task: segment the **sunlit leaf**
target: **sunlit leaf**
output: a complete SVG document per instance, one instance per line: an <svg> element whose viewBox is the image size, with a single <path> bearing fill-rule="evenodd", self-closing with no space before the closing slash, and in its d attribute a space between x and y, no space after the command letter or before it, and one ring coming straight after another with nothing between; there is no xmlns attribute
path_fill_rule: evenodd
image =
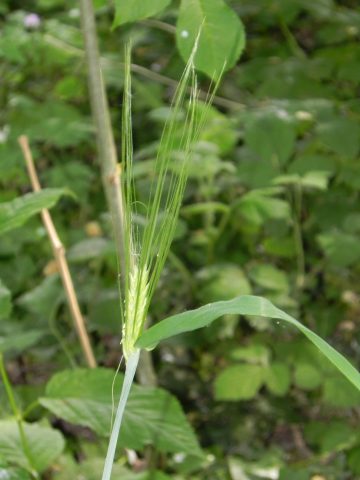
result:
<svg viewBox="0 0 360 480"><path fill-rule="evenodd" d="M245 44L245 34L243 25L237 14L222 0L182 0L176 30L177 46L184 60L187 61L191 53L200 30L201 34L197 51L194 62L196 68L205 73L212 78L217 77L222 73L223 69L227 70L233 67L243 51Z"/></svg>

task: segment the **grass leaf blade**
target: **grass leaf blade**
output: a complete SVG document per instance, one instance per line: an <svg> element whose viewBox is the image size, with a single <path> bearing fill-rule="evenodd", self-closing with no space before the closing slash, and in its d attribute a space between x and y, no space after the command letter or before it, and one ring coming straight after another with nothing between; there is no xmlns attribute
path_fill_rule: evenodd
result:
<svg viewBox="0 0 360 480"><path fill-rule="evenodd" d="M240 296L228 301L223 301L209 304L194 310L175 315L164 320L155 325L143 333L135 345L141 348L154 348L160 341L178 334L192 331L207 326L217 319L227 314L232 314L267 317L274 319L282 320L294 326L306 336L330 361L359 391L360 389L360 374L351 364L347 359L338 352L324 340L311 330L297 320L276 307L269 301L262 297L248 295Z"/></svg>

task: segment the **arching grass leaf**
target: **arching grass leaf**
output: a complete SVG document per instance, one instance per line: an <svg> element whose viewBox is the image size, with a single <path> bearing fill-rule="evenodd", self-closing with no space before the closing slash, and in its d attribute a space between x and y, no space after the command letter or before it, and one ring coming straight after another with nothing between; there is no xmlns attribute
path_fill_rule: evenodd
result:
<svg viewBox="0 0 360 480"><path fill-rule="evenodd" d="M350 363L350 362L319 336L307 327L292 317L276 307L269 301L262 297L244 295L228 301L223 301L209 304L194 310L175 315L164 320L155 325L143 333L135 345L144 348L154 348L160 341L178 334L192 331L207 326L217 319L225 315L231 314L267 317L284 321L294 326L304 334L334 365L356 388L360 390L360 374Z"/></svg>

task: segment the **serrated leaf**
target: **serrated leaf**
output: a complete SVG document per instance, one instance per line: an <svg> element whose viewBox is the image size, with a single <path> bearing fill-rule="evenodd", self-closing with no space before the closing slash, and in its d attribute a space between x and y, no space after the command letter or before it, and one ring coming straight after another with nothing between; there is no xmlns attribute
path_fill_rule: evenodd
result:
<svg viewBox="0 0 360 480"><path fill-rule="evenodd" d="M64 189L44 189L39 192L29 193L21 197L15 199L9 202L1 203L0 206L0 235L23 225L29 218L38 213L43 209L50 208L56 204L60 197L66 194L70 194Z"/></svg>
<svg viewBox="0 0 360 480"><path fill-rule="evenodd" d="M201 451L194 434L176 398L161 388L145 388L133 384L124 415L121 433L121 444L129 448L140 449L147 445L151 444L161 451L190 453L201 456ZM52 377L46 388L46 396L40 399L40 403L46 408L59 417L69 422L89 427L100 435L109 436L112 411L112 383L115 372L109 369L98 368L90 370L81 369L61 372ZM123 380L123 375L119 374L117 378L115 392L120 392Z"/></svg>
<svg viewBox="0 0 360 480"><path fill-rule="evenodd" d="M4 420L0 422L0 459L4 458L6 461L25 468L33 468L40 473L53 464L53 463L63 450L64 446L64 440L61 434L57 430L37 424L31 424L23 423L24 431L27 443L28 453L24 452L17 423L12 420Z"/></svg>
<svg viewBox="0 0 360 480"><path fill-rule="evenodd" d="M212 78L216 78L222 73L223 69L227 70L233 67L239 58L245 46L245 33L243 25L240 19L235 12L222 0L182 0L176 30L176 37L177 45L181 55L186 62L189 58L198 35L201 29L201 33L194 63L196 68Z"/></svg>
<svg viewBox="0 0 360 480"><path fill-rule="evenodd" d="M258 365L244 364L239 365L234 365L227 368L218 375L215 381L215 398L218 400L226 400L230 401L243 400L250 400L256 396L263 382L263 367Z"/></svg>
<svg viewBox="0 0 360 480"><path fill-rule="evenodd" d="M314 332L291 316L276 307L268 300L262 297L244 295L231 300L218 302L206 305L197 309L172 316L160 322L144 332L136 342L136 346L144 348L154 348L160 341L178 334L195 330L206 326L210 324L215 320L223 316L233 314L238 315L261 316L281 320L295 327L308 338L355 387L360 391L360 374L350 363L350 362Z"/></svg>
<svg viewBox="0 0 360 480"><path fill-rule="evenodd" d="M115 17L113 25L115 27L127 23L138 21L155 15L159 13L171 3L171 0L153 0L149 1L139 0L115 0Z"/></svg>

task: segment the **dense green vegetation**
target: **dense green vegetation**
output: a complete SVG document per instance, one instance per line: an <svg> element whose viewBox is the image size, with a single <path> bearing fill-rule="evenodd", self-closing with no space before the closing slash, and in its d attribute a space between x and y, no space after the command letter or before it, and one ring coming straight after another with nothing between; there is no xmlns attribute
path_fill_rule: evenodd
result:
<svg viewBox="0 0 360 480"><path fill-rule="evenodd" d="M360 359L360 163L360 10L357 0L236 0L128 1L95 0L103 68L118 149L121 145L125 42L132 37L132 115L134 148L134 176L139 207L138 226L145 224L141 206L146 203L154 175L155 155L173 95L200 25L204 29L195 61L204 100L212 84L210 77L221 73L226 57L225 73L191 158L189 178L173 244L149 311L152 324L183 311L242 295L262 295L320 335L358 367ZM93 480L101 478L113 411L112 384L121 355L121 328L118 287L118 267L112 228L101 181L89 101L78 5L70 0L42 0L23 2L4 0L0 6L0 101L0 346L2 383L0 387L0 479L23 480L32 478ZM127 406L113 478L129 479L350 480L360 476L360 393L309 341L286 324L256 316L226 316L205 328L163 341L152 355L159 387L133 386ZM99 367L87 370L46 232L36 211L54 206L50 212L63 243ZM25 133L29 138L44 192L33 194L17 138ZM123 378L119 373L114 386L116 401ZM186 107L178 112L180 133L186 114Z"/></svg>

